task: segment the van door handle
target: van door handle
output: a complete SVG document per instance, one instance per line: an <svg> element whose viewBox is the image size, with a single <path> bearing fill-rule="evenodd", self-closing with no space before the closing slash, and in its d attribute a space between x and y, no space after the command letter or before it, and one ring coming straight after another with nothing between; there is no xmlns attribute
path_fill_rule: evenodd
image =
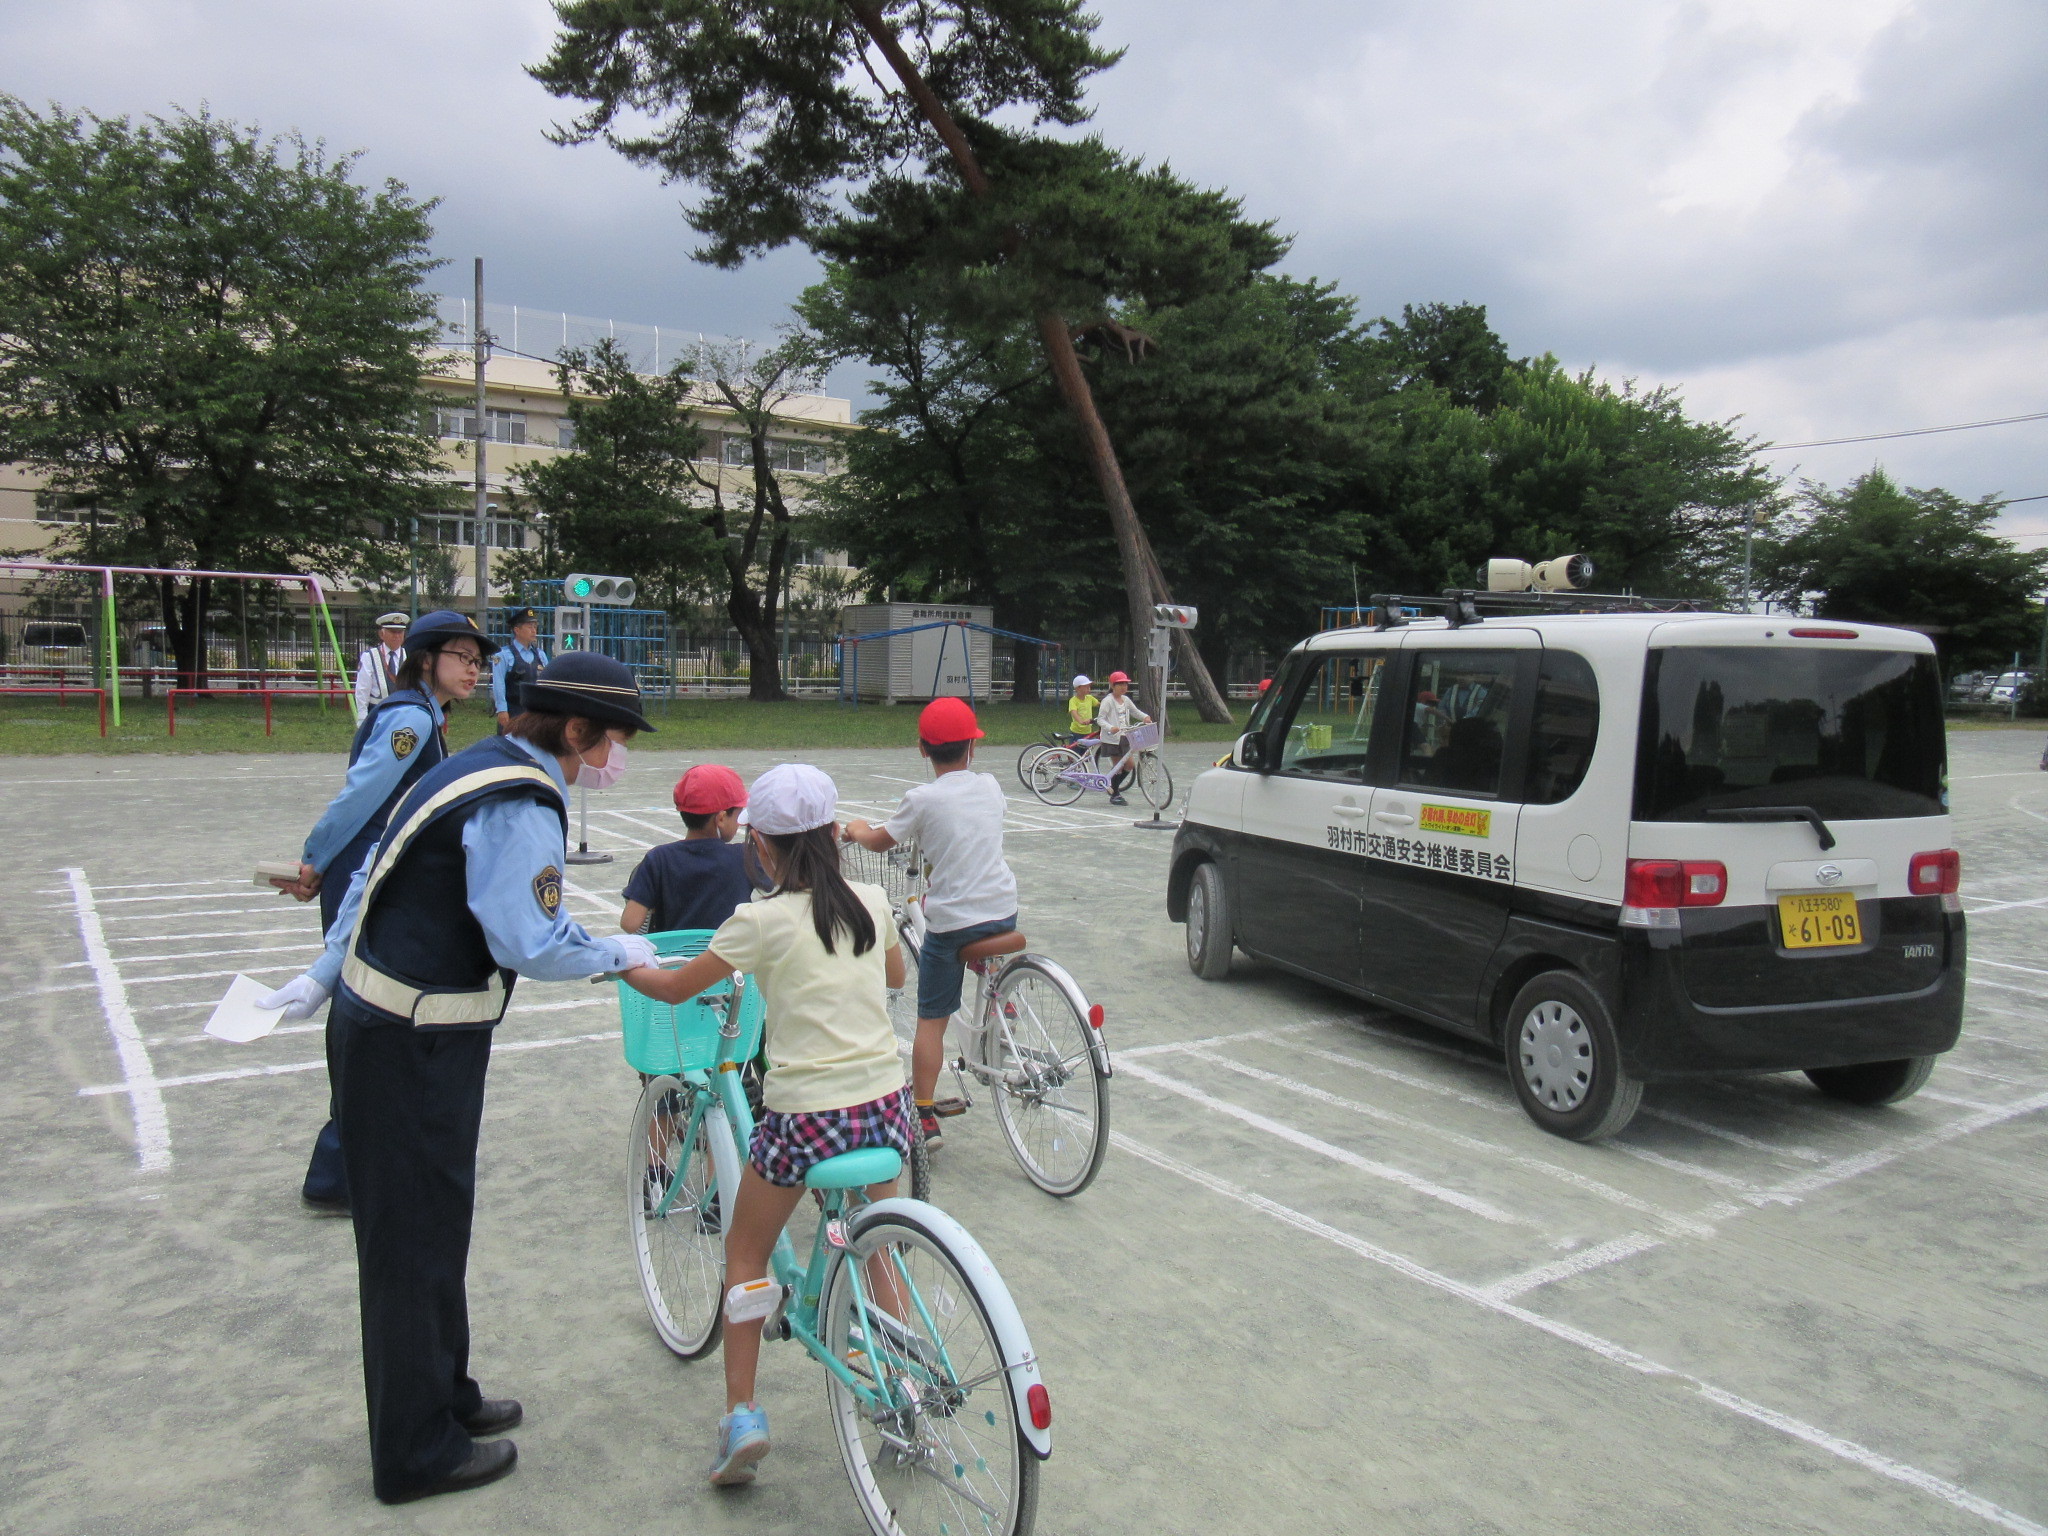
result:
<svg viewBox="0 0 2048 1536"><path fill-rule="evenodd" d="M1344 802L1333 805L1332 812L1337 816L1349 818L1357 818L1367 814L1364 807L1352 803Z"/></svg>
<svg viewBox="0 0 2048 1536"><path fill-rule="evenodd" d="M1393 825L1402 826L1410 826L1414 824L1416 819L1413 815L1392 811L1375 811L1373 815L1374 819Z"/></svg>

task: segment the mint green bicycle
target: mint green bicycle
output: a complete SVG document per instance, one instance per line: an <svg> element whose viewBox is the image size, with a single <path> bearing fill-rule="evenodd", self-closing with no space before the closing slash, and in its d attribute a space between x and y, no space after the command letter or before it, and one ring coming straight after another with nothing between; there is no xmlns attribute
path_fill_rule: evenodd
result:
<svg viewBox="0 0 2048 1536"><path fill-rule="evenodd" d="M1040 1462L1051 1455L1051 1405L1022 1318L994 1265L961 1224L929 1203L904 1197L868 1202L861 1190L899 1176L903 1160L890 1148L868 1148L827 1159L806 1176L819 1212L807 1262L800 1265L787 1233L778 1240L769 1275L782 1293L764 1328L764 1340L795 1340L824 1367L829 1413L845 1469L874 1536L1023 1536L1033 1527ZM642 1073L657 1067L640 1096L627 1142L627 1216L643 1296L661 1341L684 1360L707 1356L721 1337L725 1291L723 1240L725 1204L737 1187L754 1121L739 1071L759 1049L762 1015L757 988L740 975L674 1008L619 986L627 1059ZM666 962L700 953L709 933L651 935Z"/></svg>

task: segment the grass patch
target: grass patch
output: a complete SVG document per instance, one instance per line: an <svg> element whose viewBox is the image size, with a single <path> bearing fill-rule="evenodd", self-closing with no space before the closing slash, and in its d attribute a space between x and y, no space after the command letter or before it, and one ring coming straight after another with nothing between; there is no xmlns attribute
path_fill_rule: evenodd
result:
<svg viewBox="0 0 2048 1536"><path fill-rule="evenodd" d="M100 739L93 700L0 696L0 755L281 752L345 752L355 727L344 700L324 708L310 700L279 700L274 707L274 735L264 736L261 702L228 698L180 699L177 736L167 735L164 700L124 699L122 723ZM829 701L806 700L761 705L745 700L656 700L648 713L659 731L645 743L652 750L813 749L910 746L916 740L917 706L862 705L858 710ZM1020 746L1066 724L1063 702L1036 706L990 705L977 711L989 746ZM460 748L495 730L494 717L485 704L473 700L455 705L449 721L450 743ZM1180 706L1171 719L1170 741L1233 741L1240 727L1205 724L1189 706Z"/></svg>

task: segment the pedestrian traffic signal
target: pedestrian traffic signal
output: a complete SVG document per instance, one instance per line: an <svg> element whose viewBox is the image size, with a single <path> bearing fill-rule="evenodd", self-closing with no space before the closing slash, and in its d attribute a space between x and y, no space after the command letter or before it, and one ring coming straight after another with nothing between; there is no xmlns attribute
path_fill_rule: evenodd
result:
<svg viewBox="0 0 2048 1536"><path fill-rule="evenodd" d="M564 579L564 599L572 603L630 606L637 595L636 581L628 577L585 573L570 573Z"/></svg>
<svg viewBox="0 0 2048 1536"><path fill-rule="evenodd" d="M589 617L587 608L580 606L558 606L554 611L554 649L558 655L589 648Z"/></svg>

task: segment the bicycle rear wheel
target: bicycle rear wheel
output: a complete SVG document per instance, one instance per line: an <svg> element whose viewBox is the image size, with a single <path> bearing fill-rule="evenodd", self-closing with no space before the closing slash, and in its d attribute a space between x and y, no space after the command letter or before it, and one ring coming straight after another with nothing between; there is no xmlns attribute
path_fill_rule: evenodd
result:
<svg viewBox="0 0 2048 1536"><path fill-rule="evenodd" d="M1018 761L1017 770L1020 780L1028 789L1031 785L1030 770L1036 760L1052 747L1052 743L1040 739L1029 744L1021 752Z"/></svg>
<svg viewBox="0 0 2048 1536"><path fill-rule="evenodd" d="M826 1374L828 1405L844 1467L874 1536L949 1536L953 1533L1026 1536L1034 1524L1039 1461L1025 1440L996 1331L970 1273L939 1236L907 1213L858 1226L828 1282L818 1331L828 1350L889 1401L871 1407L834 1374ZM907 1296L899 1317L879 1307L867 1281L868 1260L878 1254ZM855 1273L862 1274L861 1296L855 1295Z"/></svg>
<svg viewBox="0 0 2048 1536"><path fill-rule="evenodd" d="M1155 812L1163 812L1173 801L1173 785L1169 770L1157 752L1148 751L1140 754L1136 769L1139 792Z"/></svg>
<svg viewBox="0 0 2048 1536"><path fill-rule="evenodd" d="M1083 763L1080 754L1069 748L1049 748L1033 762L1026 784L1042 802L1057 806L1071 805L1084 792L1082 786L1062 777L1063 772L1081 767Z"/></svg>
<svg viewBox="0 0 2048 1536"><path fill-rule="evenodd" d="M997 1118L1023 1171L1040 1189L1062 1198L1084 1191L1098 1173L1108 1145L1108 1081L1078 988L1056 966L1028 953L1010 964L997 983L994 1005L997 1013L990 1049Z"/></svg>
<svg viewBox="0 0 2048 1536"><path fill-rule="evenodd" d="M722 1106L710 1102L691 1130L693 1106L708 1094L670 1075L647 1084L637 1106L627 1144L627 1215L638 1274L649 1315L664 1345L687 1360L708 1354L719 1342L724 1288L723 1215L730 1202L721 1192L737 1190L738 1162Z"/></svg>

